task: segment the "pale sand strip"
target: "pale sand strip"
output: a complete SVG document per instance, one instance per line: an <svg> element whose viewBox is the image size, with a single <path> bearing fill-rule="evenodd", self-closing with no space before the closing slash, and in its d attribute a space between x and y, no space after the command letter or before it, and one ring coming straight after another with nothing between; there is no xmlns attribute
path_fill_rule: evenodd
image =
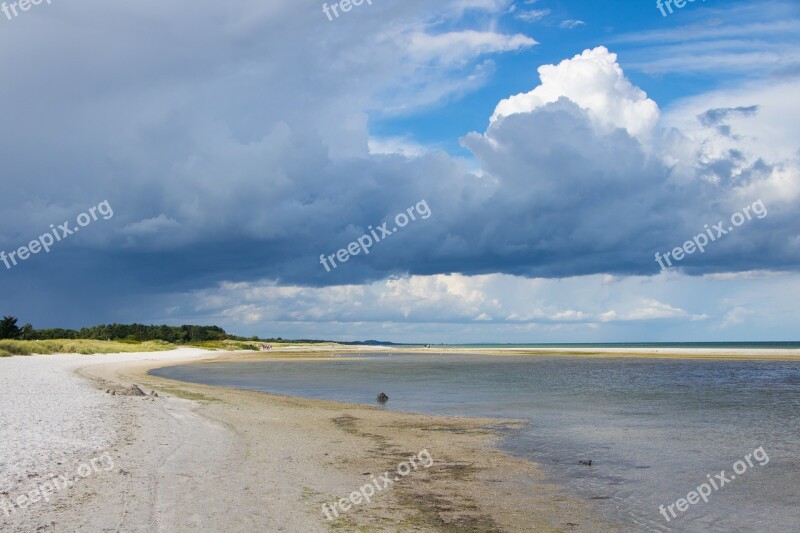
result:
<svg viewBox="0 0 800 533"><path fill-rule="evenodd" d="M417 346L347 346L330 343L322 345L279 346L269 352L251 352L251 358L274 358L281 355L296 355L328 357L380 352L442 354L475 354L497 356L553 356L576 357L678 359L790 361L800 362L800 349L757 348L683 348L671 347L667 348L591 347L552 347L530 348L508 347L478 348L459 348L444 346L435 346L428 348Z"/></svg>
<svg viewBox="0 0 800 533"><path fill-rule="evenodd" d="M329 531L614 531L594 517L589 505L549 484L537 466L493 449L499 437L486 426L511 423L507 421L433 417L390 412L370 407L292 398L175 382L145 374L149 368L215 356L169 352L162 354L129 354L85 357L83 365L71 362L36 385L36 395L47 395L52 385L76 379L71 368L85 366L79 371L100 389L80 386L70 391L70 397L89 396L107 409L99 421L95 411L73 413L89 427L111 427L109 449L115 463L113 471L95 474L58 494L50 504L40 502L7 518L0 514L0 528L4 531ZM395 470L398 464L426 448L435 460L434 466L414 472L376 495L370 505L354 506L344 517L330 523L322 516L321 505L346 496L371 480L369 474ZM111 387L121 390L133 383L162 392L155 401L133 397L113 396L98 391ZM21 364L5 365L8 360L0 360L0 371L13 382ZM35 356L55 366L58 358L82 356ZM47 426L30 428L33 435L51 430ZM35 426L36 412L25 420ZM18 408L38 410L38 404ZM79 454L77 462L91 458ZM224 354L237 359L241 354Z"/></svg>

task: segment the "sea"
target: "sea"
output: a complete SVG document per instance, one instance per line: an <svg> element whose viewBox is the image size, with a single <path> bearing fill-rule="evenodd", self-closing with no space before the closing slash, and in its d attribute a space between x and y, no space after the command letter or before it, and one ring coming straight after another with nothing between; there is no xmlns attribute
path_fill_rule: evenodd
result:
<svg viewBox="0 0 800 533"><path fill-rule="evenodd" d="M523 419L523 428L504 431L501 449L540 464L554 482L587 500L600 515L627 531L673 531L722 532L741 531L800 532L800 361L744 361L573 357L560 355L497 357L477 354L372 352L366 346L362 354L320 361L266 361L228 362L164 367L151 373L177 380L295 396L376 405L376 395L383 391L390 398L381 408L438 415ZM800 348L800 343L687 343L683 344L608 344L589 347ZM710 494L694 503L674 503L714 480ZM545 347L549 345L480 345L480 347Z"/></svg>

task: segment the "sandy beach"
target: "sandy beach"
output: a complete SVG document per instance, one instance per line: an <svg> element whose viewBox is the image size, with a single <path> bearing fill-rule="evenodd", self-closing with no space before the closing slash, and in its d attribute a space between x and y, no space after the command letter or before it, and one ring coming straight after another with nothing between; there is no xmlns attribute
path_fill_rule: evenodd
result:
<svg viewBox="0 0 800 533"><path fill-rule="evenodd" d="M224 354L182 349L168 352L90 356L69 355L16 357L0 360L0 383L4 391L0 405L3 418L0 502L17 502L0 509L0 530L9 531L608 531L616 528L598 521L590 504L551 484L538 466L496 450L497 428L516 423L508 420L445 418L391 412L371 407L285 397L175 382L148 375L147 370L164 365L243 357L241 353ZM385 474L391 474L367 504L351 494ZM433 459L430 467L419 466L400 476L398 466L424 451ZM322 507L347 498L357 501L333 520L327 520ZM125 396L126 390L134 383L158 396ZM52 490L47 481L61 479L60 489Z"/></svg>
<svg viewBox="0 0 800 533"><path fill-rule="evenodd" d="M438 417L392 412L374 407L289 397L178 382L147 374L149 370L163 366L228 360L348 358L388 348L327 346L281 347L271 352L215 352L186 348L163 352L93 355L41 355L0 359L0 414L4 423L0 430L0 528L4 531L526 531L614 531L618 527L600 521L591 501L581 499L550 483L538 465L498 451L499 430L520 424L513 420ZM566 356L797 360L796 350L616 350L604 351L565 348L546 352ZM390 348L398 352L484 353L499 356L535 356L538 350L490 349ZM362 501L331 513L331 506L371 483L379 487L369 503ZM433 462L398 476L398 466L424 452ZM126 395L134 383L148 394L142 397ZM391 474L385 487L376 482L386 471Z"/></svg>
<svg viewBox="0 0 800 533"><path fill-rule="evenodd" d="M281 346L269 352L236 353L232 357L250 359L312 357L324 358L354 356L366 353L389 352L397 353L458 354L477 354L489 356L534 356L579 357L679 359L778 361L800 361L800 349L788 348L739 348L657 347L646 348L638 347L529 347L454 347L445 345L428 347L404 345L390 346L360 346L332 344Z"/></svg>

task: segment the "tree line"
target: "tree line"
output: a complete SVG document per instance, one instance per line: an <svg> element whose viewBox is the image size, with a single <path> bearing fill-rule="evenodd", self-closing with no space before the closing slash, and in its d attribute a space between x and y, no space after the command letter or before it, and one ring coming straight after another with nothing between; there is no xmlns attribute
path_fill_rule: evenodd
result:
<svg viewBox="0 0 800 533"><path fill-rule="evenodd" d="M0 339L38 340L71 339L115 340L139 341L161 340L173 343L184 343L231 339L236 341L242 338L227 334L223 329L217 326L209 326L187 325L178 326L131 324L105 324L76 330L59 328L41 329L34 329L31 324L26 324L19 328L17 318L12 316L4 316L0 323Z"/></svg>
<svg viewBox="0 0 800 533"><path fill-rule="evenodd" d="M272 342L289 342L309 344L319 344L333 342L328 340L312 339L293 339L248 337L244 337L228 334L222 327L214 326L183 325L179 326L132 324L104 324L78 330L58 328L36 329L30 324L25 324L21 327L18 326L18 318L11 316L4 316L0 322L0 339L32 340L83 339L145 342L144 341L160 340L175 344L222 340ZM392 343L371 340L351 342L338 341L339 344L352 345L392 345Z"/></svg>

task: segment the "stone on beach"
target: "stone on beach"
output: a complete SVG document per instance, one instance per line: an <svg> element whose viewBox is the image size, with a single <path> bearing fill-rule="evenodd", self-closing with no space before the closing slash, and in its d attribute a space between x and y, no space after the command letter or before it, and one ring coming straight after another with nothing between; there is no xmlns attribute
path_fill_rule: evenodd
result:
<svg viewBox="0 0 800 533"><path fill-rule="evenodd" d="M127 395L132 396L148 396L137 385L133 384L127 391Z"/></svg>

